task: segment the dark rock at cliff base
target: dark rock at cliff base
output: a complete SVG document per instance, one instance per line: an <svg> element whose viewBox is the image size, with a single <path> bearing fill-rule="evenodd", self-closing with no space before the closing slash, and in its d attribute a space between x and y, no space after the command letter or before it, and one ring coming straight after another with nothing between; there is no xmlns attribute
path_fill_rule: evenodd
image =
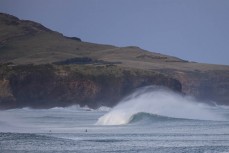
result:
<svg viewBox="0 0 229 153"><path fill-rule="evenodd" d="M0 109L5 109L22 107L45 108L60 106L64 107L75 104L79 104L83 106L87 105L94 108L101 106L114 106L122 98L133 91L137 88L150 85L156 85L165 86L173 90L189 95L193 96L200 100L210 103L229 105L229 66L206 64L190 62L174 57L144 50L135 46L121 47L83 42L80 38L64 36L60 33L53 31L38 23L26 20L21 20L16 17L6 14L0 12Z"/></svg>

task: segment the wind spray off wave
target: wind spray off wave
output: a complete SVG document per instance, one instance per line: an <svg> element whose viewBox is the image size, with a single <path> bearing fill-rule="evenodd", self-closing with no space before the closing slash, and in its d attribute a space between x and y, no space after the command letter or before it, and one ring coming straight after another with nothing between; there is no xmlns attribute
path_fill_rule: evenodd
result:
<svg viewBox="0 0 229 153"><path fill-rule="evenodd" d="M118 125L127 124L139 113L148 113L154 115L162 116L172 118L192 119L203 120L214 120L218 121L225 120L222 116L212 111L214 107L195 101L193 97L184 96L164 88L155 86L151 86L149 87L145 87L138 90L128 97L122 101L115 107L109 112L103 116L99 118L96 124L101 125Z"/></svg>

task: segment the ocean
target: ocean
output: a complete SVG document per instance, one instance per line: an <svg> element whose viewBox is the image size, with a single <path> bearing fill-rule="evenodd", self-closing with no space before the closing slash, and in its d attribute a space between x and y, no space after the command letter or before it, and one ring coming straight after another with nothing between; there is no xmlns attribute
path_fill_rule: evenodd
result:
<svg viewBox="0 0 229 153"><path fill-rule="evenodd" d="M101 107L97 109L92 109L85 107L73 106L65 108L37 109L26 108L18 109L4 110L0 111L0 153L97 153L108 152L135 153L139 152L148 153L229 153L229 106L209 105L197 101L192 97L186 96L163 89L147 88L149 87L138 90L129 96L123 99L118 105L113 108Z"/></svg>

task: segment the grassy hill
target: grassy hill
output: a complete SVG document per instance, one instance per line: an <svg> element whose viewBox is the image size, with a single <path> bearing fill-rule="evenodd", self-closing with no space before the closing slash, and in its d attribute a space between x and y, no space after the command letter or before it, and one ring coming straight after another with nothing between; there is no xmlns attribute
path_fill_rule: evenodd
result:
<svg viewBox="0 0 229 153"><path fill-rule="evenodd" d="M202 100L215 101L220 104L229 104L229 66L221 65L205 64L193 62L189 62L175 57L147 51L135 46L121 47L84 42L76 37L67 37L57 32L51 30L36 22L21 20L16 17L6 14L0 12L0 61L1 65L0 70L0 105L7 107L8 104L13 107L34 106L38 107L43 102L45 106L68 105L78 103L96 106L99 100L104 105L113 105L124 96L131 92L136 88L147 85L162 85L187 94L192 95ZM42 82L42 78L50 87L43 91L35 82ZM100 95L106 89L110 98ZM25 81L29 81L34 84L25 89L24 86L28 86ZM60 88L67 88L61 92L58 91L58 81ZM95 94L89 99L84 100L89 94ZM36 71L40 72L37 77L34 75ZM84 95L84 97L79 98L75 95ZM28 90L33 91L28 97ZM37 104L29 104L34 100ZM35 95L40 92L40 97ZM21 88L23 92L17 92ZM120 91L116 94L114 90ZM42 92L52 93L50 95ZM131 78L129 82L127 77ZM64 83L68 84L65 87ZM119 83L119 86L114 85ZM48 105L49 101L52 104Z"/></svg>

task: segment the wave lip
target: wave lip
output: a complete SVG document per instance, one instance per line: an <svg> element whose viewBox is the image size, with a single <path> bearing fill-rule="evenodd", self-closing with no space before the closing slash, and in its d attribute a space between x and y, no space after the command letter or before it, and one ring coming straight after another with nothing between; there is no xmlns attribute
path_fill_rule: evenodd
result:
<svg viewBox="0 0 229 153"><path fill-rule="evenodd" d="M147 117L151 119L160 116L160 121L164 115L163 120L165 120L166 116L171 119L171 118L184 119L206 120L221 121L225 121L225 118L221 115L213 111L214 106L210 106L196 101L194 98L186 96L181 95L170 90L159 87L152 86L154 87L148 87L142 88L138 90L134 93L126 98L122 101L109 112L103 116L99 118L96 124L99 125L120 125L127 124L135 120L147 118ZM152 114L157 114L157 116Z"/></svg>

